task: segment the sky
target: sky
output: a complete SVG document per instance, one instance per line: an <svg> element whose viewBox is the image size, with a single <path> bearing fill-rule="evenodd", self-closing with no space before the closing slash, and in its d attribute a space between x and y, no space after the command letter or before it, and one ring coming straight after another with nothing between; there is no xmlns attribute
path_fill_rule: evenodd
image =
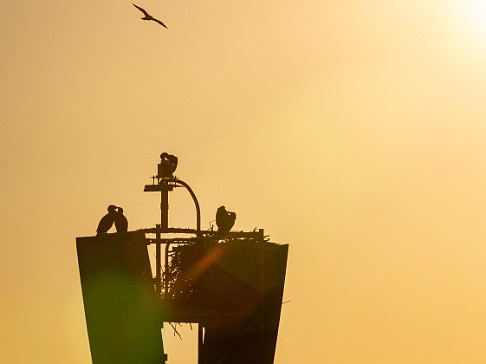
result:
<svg viewBox="0 0 486 364"><path fill-rule="evenodd" d="M0 18L0 114L1 122L0 165L3 170L0 193L1 240L0 259L0 363L90 363L74 238L93 234L109 203L123 206L131 230L155 226L160 216L158 195L143 193L143 186L150 183L163 150L180 157L176 175L191 185L201 204L202 228L208 228L220 204L237 213L236 230L264 229L274 242L290 244L284 302L275 363L392 364L453 363L486 363L486 224L486 6L477 0L337 1L150 1L136 2L169 27L140 20L141 14L129 1L103 1L17 0L4 3ZM181 342L168 327L163 332L170 363L196 364L196 330L184 327ZM170 195L170 226L194 227L194 209L189 195L180 189Z"/></svg>

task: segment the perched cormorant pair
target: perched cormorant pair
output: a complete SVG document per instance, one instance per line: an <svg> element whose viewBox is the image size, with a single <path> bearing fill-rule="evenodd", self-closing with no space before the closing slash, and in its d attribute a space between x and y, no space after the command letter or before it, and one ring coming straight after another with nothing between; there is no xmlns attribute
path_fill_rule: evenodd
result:
<svg viewBox="0 0 486 364"><path fill-rule="evenodd" d="M109 205L107 209L108 213L102 217L98 225L97 231L97 235L107 233L110 228L115 224L117 232L127 232L128 228L128 222L126 218L123 213L123 208L113 205Z"/></svg>

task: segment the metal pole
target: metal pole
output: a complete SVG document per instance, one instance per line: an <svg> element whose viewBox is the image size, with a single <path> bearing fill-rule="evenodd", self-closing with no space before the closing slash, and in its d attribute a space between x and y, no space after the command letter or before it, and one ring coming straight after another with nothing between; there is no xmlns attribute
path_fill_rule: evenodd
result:
<svg viewBox="0 0 486 364"><path fill-rule="evenodd" d="M168 211L169 207L168 202L168 186L164 184L161 190L161 202L160 206L161 212L161 223L159 227L157 236L160 236L161 232L166 231L168 227ZM160 298L162 294L161 273L162 266L161 261L161 247L160 242L156 246L156 261L157 273L156 271L157 276L158 292ZM167 295L167 292L168 283L166 279L166 281L165 287ZM166 267L166 274L168 273L167 270L168 267Z"/></svg>
<svg viewBox="0 0 486 364"><path fill-rule="evenodd" d="M155 266L156 274L156 290L159 300L161 297L161 268L161 242L160 244L161 236L161 226L160 224L156 224L156 260Z"/></svg>
<svg viewBox="0 0 486 364"><path fill-rule="evenodd" d="M168 228L168 208L169 210L168 196L169 188L165 182L162 186L161 191L161 226L162 230L164 230Z"/></svg>
<svg viewBox="0 0 486 364"><path fill-rule="evenodd" d="M204 364L204 360L202 356L203 350L202 351L203 343L203 327L201 323L199 321L198 326L198 364Z"/></svg>

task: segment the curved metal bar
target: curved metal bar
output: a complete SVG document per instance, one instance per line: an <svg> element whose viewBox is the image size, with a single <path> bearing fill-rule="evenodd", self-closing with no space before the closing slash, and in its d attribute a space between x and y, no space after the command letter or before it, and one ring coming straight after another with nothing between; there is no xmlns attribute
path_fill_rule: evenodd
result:
<svg viewBox="0 0 486 364"><path fill-rule="evenodd" d="M195 204L196 208L196 212L197 216L196 225L197 232L201 231L201 216L199 203L195 194L189 185L183 181L179 179L176 179L175 182L186 188L190 194Z"/></svg>
<svg viewBox="0 0 486 364"><path fill-rule="evenodd" d="M196 208L196 231L197 229L196 235L198 239L200 235L201 225L201 216L199 203L195 194L189 185L182 180L176 179L176 185L179 184L186 188L189 192L195 204ZM203 336L203 327L200 322L198 325L198 362L201 363L203 362L202 354ZM166 248L166 252L168 250L169 243Z"/></svg>

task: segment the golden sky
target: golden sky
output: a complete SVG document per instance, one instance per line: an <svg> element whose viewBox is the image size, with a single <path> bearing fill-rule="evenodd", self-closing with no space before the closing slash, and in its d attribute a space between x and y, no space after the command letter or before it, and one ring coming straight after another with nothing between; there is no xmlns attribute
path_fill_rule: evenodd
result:
<svg viewBox="0 0 486 364"><path fill-rule="evenodd" d="M0 316L0 363L90 363L75 248L75 237L92 235L108 204L122 205L133 229L153 226L159 219L159 197L141 192L155 171L162 150L179 156L177 175L192 186L201 204L203 229L208 227L218 206L223 204L238 214L235 230L265 229L274 241L291 244L288 271L281 324L275 363L392 364L482 364L486 362L486 188L486 5L479 0L337 1L145 1L136 3L166 23L170 30L139 19L141 15L130 2L104 1L17 0L3 3L0 21L1 170ZM195 219L191 199L185 192L171 194L170 226L192 227ZM195 364L194 331L186 330L184 340L167 349L173 363ZM169 343L174 334L168 329L164 336Z"/></svg>

